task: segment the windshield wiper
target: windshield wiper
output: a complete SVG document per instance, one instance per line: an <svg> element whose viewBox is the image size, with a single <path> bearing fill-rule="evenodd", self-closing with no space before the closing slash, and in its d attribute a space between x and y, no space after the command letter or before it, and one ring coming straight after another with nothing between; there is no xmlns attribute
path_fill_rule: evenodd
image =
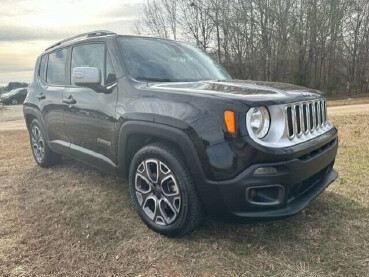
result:
<svg viewBox="0 0 369 277"><path fill-rule="evenodd" d="M135 77L136 80L144 81L161 82L173 82L176 81L168 78L162 78L148 77L144 77L138 76L140 77Z"/></svg>

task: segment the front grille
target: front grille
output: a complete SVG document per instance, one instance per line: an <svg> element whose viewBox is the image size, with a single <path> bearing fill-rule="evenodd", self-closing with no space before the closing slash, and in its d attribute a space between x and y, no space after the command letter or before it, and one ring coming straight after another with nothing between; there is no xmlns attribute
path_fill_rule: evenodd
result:
<svg viewBox="0 0 369 277"><path fill-rule="evenodd" d="M321 147L312 151L311 152L299 157L298 159L303 160L308 160L325 151L329 148L336 143L337 139L333 139L333 140L327 143Z"/></svg>
<svg viewBox="0 0 369 277"><path fill-rule="evenodd" d="M285 114L287 124L287 130L289 139L293 139L295 137L300 137L306 135L322 128L326 125L327 121L326 104L326 100L322 99L306 102L291 104L287 106Z"/></svg>

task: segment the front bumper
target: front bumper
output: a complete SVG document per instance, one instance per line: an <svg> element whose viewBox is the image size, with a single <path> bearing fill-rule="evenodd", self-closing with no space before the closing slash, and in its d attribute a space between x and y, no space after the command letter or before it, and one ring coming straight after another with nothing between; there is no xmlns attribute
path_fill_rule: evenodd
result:
<svg viewBox="0 0 369 277"><path fill-rule="evenodd" d="M253 165L249 167L233 179L224 181L215 181L205 180L199 188L203 204L210 217L225 220L231 220L257 218L257 219L276 218L284 217L294 215L303 209L331 183L336 179L338 174L333 168L338 146L338 139L335 137L319 148L306 155L286 161L270 163L262 163ZM270 185L277 185L283 187L283 196L280 202L271 205L255 204L246 197L246 193L250 187L256 188ZM277 169L277 172L260 175L255 174L256 169L270 167Z"/></svg>

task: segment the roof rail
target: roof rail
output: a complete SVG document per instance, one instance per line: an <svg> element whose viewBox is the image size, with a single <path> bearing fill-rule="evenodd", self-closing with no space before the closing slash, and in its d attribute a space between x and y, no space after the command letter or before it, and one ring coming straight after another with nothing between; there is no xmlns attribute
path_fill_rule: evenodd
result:
<svg viewBox="0 0 369 277"><path fill-rule="evenodd" d="M114 35L117 33L106 30L96 30L98 31L93 31L84 33L74 36L70 38L65 39L56 43L45 49L45 51L46 51L62 44L66 42L74 40L78 38L85 37L87 38L92 37L105 36L110 35Z"/></svg>

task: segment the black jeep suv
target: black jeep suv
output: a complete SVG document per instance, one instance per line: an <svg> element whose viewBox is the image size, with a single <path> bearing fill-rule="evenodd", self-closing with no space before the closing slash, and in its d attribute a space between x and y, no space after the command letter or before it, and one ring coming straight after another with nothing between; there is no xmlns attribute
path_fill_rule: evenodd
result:
<svg viewBox="0 0 369 277"><path fill-rule="evenodd" d="M205 53L188 44L165 39L118 35L107 31L97 31L80 35L57 43L49 48L37 59L34 78L24 105L24 115L30 135L30 141L33 155L37 163L44 168L60 161L60 154L67 155L106 172L113 172L129 181L129 187L134 206L143 221L152 229L167 236L183 235L197 227L205 213L211 217L226 219L277 218L293 215L302 209L337 178L337 174L333 167L337 150L337 129L327 119L326 101L320 92L289 84L235 80L216 62Z"/></svg>

